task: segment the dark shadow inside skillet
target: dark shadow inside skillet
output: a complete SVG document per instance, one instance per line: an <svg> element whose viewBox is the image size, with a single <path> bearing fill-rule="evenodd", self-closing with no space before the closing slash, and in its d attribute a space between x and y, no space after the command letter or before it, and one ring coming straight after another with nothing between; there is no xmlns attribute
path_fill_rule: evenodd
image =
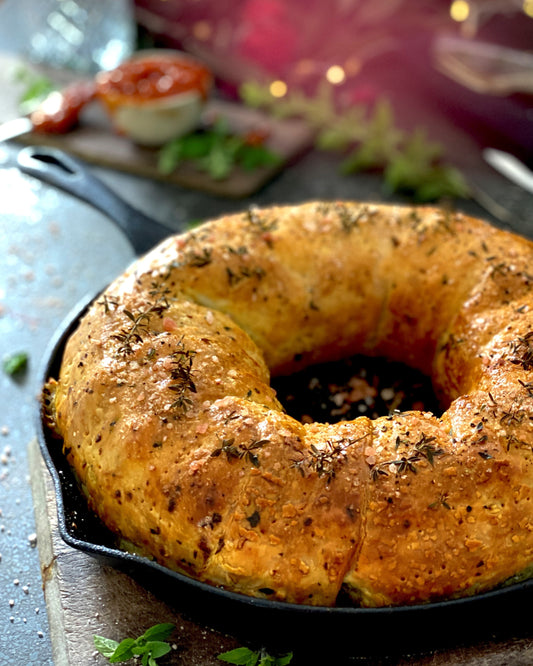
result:
<svg viewBox="0 0 533 666"><path fill-rule="evenodd" d="M371 609L338 606L334 608L301 606L248 597L204 584L172 571L144 558L121 551L115 546L115 538L89 510L62 452L62 442L49 434L39 411L36 425L41 452L53 480L57 501L59 534L67 544L129 574L179 611L199 623L233 635L247 645L264 647L272 652L293 650L302 655L309 654L316 661L322 656L327 657L327 663L339 664L342 658L410 654L441 648L470 644L477 641L521 635L530 630L529 614L524 611L533 594L533 580L515 584L469 598L412 606ZM23 170L62 188L94 205L95 191L100 201L114 201L106 207L111 218L129 217L120 224L130 239L136 240L138 252L147 249L170 231L160 225L142 239L139 234L146 231L150 221L138 217L136 210L124 210L119 197L101 189L101 185L78 161L71 161L64 173L50 172L46 164L38 165L32 158L35 151L23 153L27 166ZM92 297L74 309L57 331L46 352L39 376L41 384L58 374L64 345ZM47 157L54 163L65 160L65 156L57 151ZM137 221L132 232L131 216Z"/></svg>

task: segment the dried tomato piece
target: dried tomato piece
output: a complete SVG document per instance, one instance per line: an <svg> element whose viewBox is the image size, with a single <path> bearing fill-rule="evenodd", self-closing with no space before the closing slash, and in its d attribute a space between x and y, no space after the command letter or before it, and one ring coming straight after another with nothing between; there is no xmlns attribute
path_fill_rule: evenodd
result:
<svg viewBox="0 0 533 666"><path fill-rule="evenodd" d="M52 92L40 106L30 116L35 132L61 134L69 131L78 123L81 110L95 97L96 87L94 82L88 82L84 81L71 84L61 91Z"/></svg>

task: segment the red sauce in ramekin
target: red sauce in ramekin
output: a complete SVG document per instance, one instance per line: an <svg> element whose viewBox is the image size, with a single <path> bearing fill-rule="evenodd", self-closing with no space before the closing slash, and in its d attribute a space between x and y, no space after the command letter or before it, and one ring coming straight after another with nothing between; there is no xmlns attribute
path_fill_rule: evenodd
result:
<svg viewBox="0 0 533 666"><path fill-rule="evenodd" d="M211 74L207 67L196 61L180 54L170 54L166 53L142 56L128 60L113 70L100 72L96 78L96 95L111 109L117 105L127 103L140 105L171 96L189 92L196 92L205 100L208 94L212 80Z"/></svg>

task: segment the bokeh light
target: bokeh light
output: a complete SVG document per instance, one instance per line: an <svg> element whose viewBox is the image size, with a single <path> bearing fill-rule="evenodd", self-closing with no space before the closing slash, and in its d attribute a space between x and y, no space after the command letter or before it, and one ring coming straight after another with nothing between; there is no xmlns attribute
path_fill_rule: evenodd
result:
<svg viewBox="0 0 533 666"><path fill-rule="evenodd" d="M345 81L346 77L345 71L341 66L337 65L332 65L334 66L329 67L326 73L326 77L328 81L332 84L337 85Z"/></svg>
<svg viewBox="0 0 533 666"><path fill-rule="evenodd" d="M269 88L270 94L274 97L280 98L286 95L287 91L287 87L286 83L280 80L276 80L271 83Z"/></svg>
<svg viewBox="0 0 533 666"><path fill-rule="evenodd" d="M462 22L468 19L470 12L470 7L469 3L465 0L454 0L450 7L450 15L452 19L458 22Z"/></svg>

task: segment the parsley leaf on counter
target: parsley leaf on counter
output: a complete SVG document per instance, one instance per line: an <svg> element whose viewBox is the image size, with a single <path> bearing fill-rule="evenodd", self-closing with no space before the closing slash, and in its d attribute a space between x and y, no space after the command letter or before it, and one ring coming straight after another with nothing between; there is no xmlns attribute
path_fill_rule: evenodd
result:
<svg viewBox="0 0 533 666"><path fill-rule="evenodd" d="M30 113L41 104L48 95L56 89L54 83L47 77L39 74L25 67L19 67L15 73L15 80L25 87L18 101L20 110L22 114Z"/></svg>
<svg viewBox="0 0 533 666"><path fill-rule="evenodd" d="M167 654L171 651L171 646L166 642L176 626L170 623L161 623L153 626L136 639L131 638L127 638L119 642L111 639L96 635L94 637L94 645L97 650L112 663L116 663L128 661L134 657L141 657L141 662L142 666L157 666L157 659Z"/></svg>
<svg viewBox="0 0 533 666"><path fill-rule="evenodd" d="M293 656L292 652L279 657L273 657L263 650L253 651L248 648L242 647L218 655L219 660L238 666L287 666L291 661Z"/></svg>
<svg viewBox="0 0 533 666"><path fill-rule="evenodd" d="M26 369L28 361L28 354L25 352L18 352L8 356L4 358L3 363L3 369L6 374L12 376L17 375L21 373Z"/></svg>

